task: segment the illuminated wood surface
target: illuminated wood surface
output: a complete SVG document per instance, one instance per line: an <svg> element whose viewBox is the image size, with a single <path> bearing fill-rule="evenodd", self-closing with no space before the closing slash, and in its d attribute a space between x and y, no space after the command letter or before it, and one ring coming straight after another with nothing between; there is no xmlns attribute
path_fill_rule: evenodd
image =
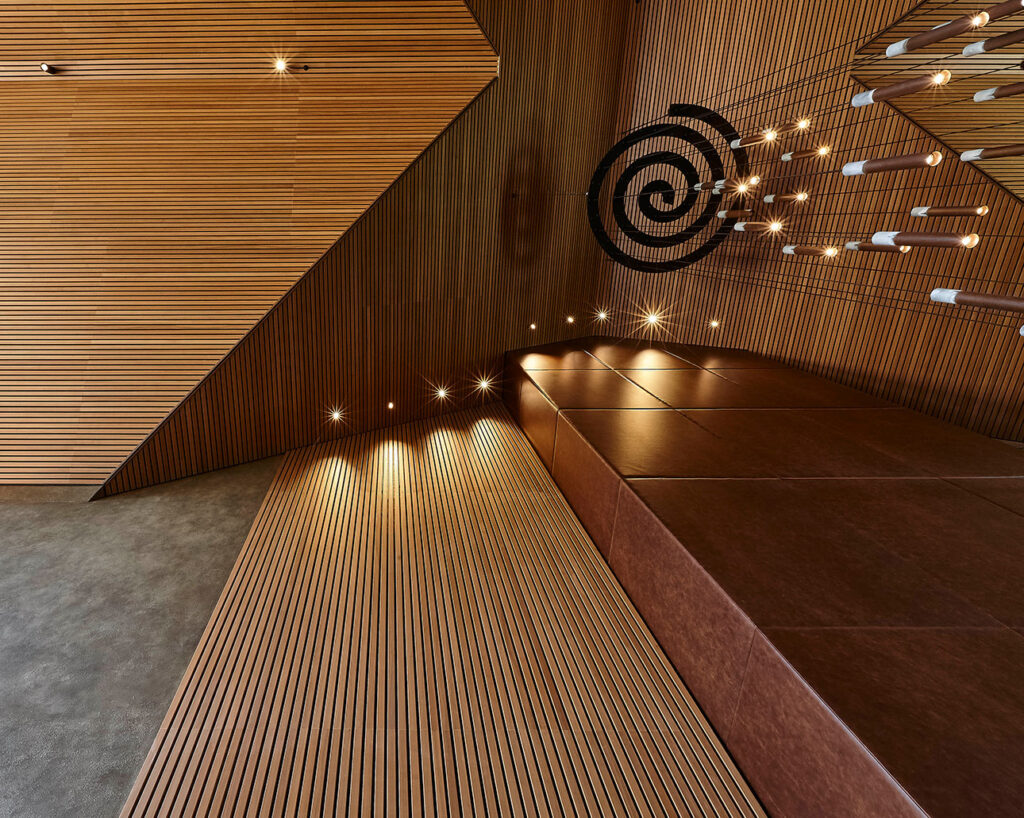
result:
<svg viewBox="0 0 1024 818"><path fill-rule="evenodd" d="M491 407L309 447L284 459L121 816L262 815L764 815L732 763L526 440L503 408Z"/></svg>
<svg viewBox="0 0 1024 818"><path fill-rule="evenodd" d="M137 2L6 3L0 19L0 417L0 482L100 482L496 75L497 57L461 0L394 3L238 2L234 3ZM278 55L290 60L287 74L272 71ZM54 77L38 70L43 59L58 67Z"/></svg>

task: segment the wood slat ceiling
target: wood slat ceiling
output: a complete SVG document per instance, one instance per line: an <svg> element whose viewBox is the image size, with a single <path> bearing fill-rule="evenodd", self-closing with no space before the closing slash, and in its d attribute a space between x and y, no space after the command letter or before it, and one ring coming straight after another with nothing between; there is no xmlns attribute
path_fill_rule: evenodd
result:
<svg viewBox="0 0 1024 818"><path fill-rule="evenodd" d="M496 75L497 57L462 0L396 3L324 2L148 2L4 3L0 23L0 400L0 482L98 482L114 468ZM271 69L277 55L289 59L291 70L282 76ZM44 59L60 71L48 77L37 66Z"/></svg>
<svg viewBox="0 0 1024 818"><path fill-rule="evenodd" d="M953 287L1022 295L1022 203L980 171L962 163L937 138L884 104L854 110L848 102L862 87L852 75L866 70L856 51L917 5L909 0L889 3L789 0L751 6L740 16L727 0L701 0L691 3L651 0L635 9L631 17L631 75L624 83L620 130L664 117L670 102L698 102L720 110L744 133L809 115L815 122L808 137L750 149L752 168L764 178L760 193L806 188L812 199L802 211L758 205L756 211L786 221L782 237L734 234L715 253L681 272L654 275L631 272L606 259L599 303L612 313L612 331L635 333L644 309L660 310L664 318L656 333L673 340L750 348L992 436L1024 438L1024 340L1019 336L1020 316L930 304L927 293L934 287ZM835 244L866 239L877 230L977 231L983 238L975 250L917 248L904 256L843 252L834 260L782 256L782 243ZM934 169L844 179L837 171L845 161L934 149L944 150L947 158ZM962 204L976 201L992 208L986 219L922 220L909 217L913 206ZM782 150L831 143L833 156L820 164L784 165L778 159ZM946 2L942 12L891 31L879 40L884 44L957 15L961 10ZM946 89L906 98L913 106L962 94L955 81ZM969 127L962 115L948 113L947 127ZM915 74L890 75L886 84ZM1024 27L1024 13L1012 23Z"/></svg>
<svg viewBox="0 0 1024 818"><path fill-rule="evenodd" d="M122 812L122 816L353 815L765 815L713 731L526 440L503 408L488 408L290 452L269 492Z"/></svg>
<svg viewBox="0 0 1024 818"><path fill-rule="evenodd" d="M444 412L487 399L473 389L480 375L500 373L503 351L565 336L582 326L596 282L598 247L591 237L580 197L566 194L585 189L595 166L613 138L627 0L605 5L598 15L586 0L474 0L472 7L502 56L501 76L194 391L120 468L104 490L115 493L281 452L323 439ZM327 414L332 407L345 408L344 423L332 424ZM449 399L436 401L432 386L448 386ZM581 315L579 325L565 324L569 312Z"/></svg>

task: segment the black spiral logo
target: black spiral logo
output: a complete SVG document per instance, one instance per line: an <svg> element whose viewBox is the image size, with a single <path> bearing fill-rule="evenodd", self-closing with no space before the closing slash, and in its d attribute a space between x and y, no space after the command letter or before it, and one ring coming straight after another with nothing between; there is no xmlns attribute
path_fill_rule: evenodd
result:
<svg viewBox="0 0 1024 818"><path fill-rule="evenodd" d="M668 117L675 121L645 126L627 135L606 154L593 175L587 195L588 219L593 233L606 253L621 265L638 271L658 273L681 269L711 253L731 232L735 219L717 221L716 214L721 207L722 195L711 192L709 183L729 178L745 178L750 173L745 149L729 147L739 135L725 118L708 108L693 104L676 104L669 107ZM609 197L602 199L606 179L615 164L625 155L628 161L639 145L642 154L627 165L616 180ZM622 247L609 234L602 217L602 204L610 208ZM700 129L683 123L678 120L692 120ZM703 207L696 210L698 202L703 199ZM651 257L640 256L647 249ZM645 228L636 222L646 220ZM721 156L729 157L728 166ZM693 190L701 182L701 190ZM695 218L686 219L694 211ZM680 141L687 156L680 150Z"/></svg>

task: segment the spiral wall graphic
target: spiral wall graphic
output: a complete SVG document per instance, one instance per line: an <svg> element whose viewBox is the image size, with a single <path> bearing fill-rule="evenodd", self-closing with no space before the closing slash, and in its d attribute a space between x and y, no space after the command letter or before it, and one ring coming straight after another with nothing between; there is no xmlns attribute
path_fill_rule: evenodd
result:
<svg viewBox="0 0 1024 818"><path fill-rule="evenodd" d="M739 136L733 126L717 112L697 104L676 104L669 107L668 120L640 128L628 134L606 154L593 175L587 195L588 220L598 242L611 258L630 269L654 273L681 269L711 253L731 232L736 219L718 220L716 216L724 197L707 189L708 183L728 178L744 178L750 173L745 149L731 148L729 143ZM612 171L621 165L620 160L628 162L614 180L614 185L607 194L604 188ZM601 211L609 211L615 227L615 238L610 232ZM701 191L692 189L701 181Z"/></svg>

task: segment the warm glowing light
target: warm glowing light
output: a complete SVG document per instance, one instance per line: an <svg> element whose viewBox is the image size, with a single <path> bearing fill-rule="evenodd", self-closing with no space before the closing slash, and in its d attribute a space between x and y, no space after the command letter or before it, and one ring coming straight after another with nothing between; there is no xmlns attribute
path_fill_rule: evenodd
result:
<svg viewBox="0 0 1024 818"><path fill-rule="evenodd" d="M939 71L932 76L932 81L934 85L942 85L948 83L951 78L951 71L944 69Z"/></svg>
<svg viewBox="0 0 1024 818"><path fill-rule="evenodd" d="M976 27L981 27L985 25L989 22L989 14L986 12L981 12L981 13L973 17L971 21L972 25Z"/></svg>
<svg viewBox="0 0 1024 818"><path fill-rule="evenodd" d="M749 185L756 186L761 181L760 177L755 175L751 177L748 181Z"/></svg>
<svg viewBox="0 0 1024 818"><path fill-rule="evenodd" d="M607 320L608 316L608 314L604 311L599 311L597 314L597 318L599 321L603 321Z"/></svg>
<svg viewBox="0 0 1024 818"><path fill-rule="evenodd" d="M782 222L777 220L771 222L768 226L768 230L771 232L779 232L783 227Z"/></svg>
<svg viewBox="0 0 1024 818"><path fill-rule="evenodd" d="M713 320L709 321L709 327L713 329L717 329L720 325L720 322L717 320Z"/></svg>
<svg viewBox="0 0 1024 818"><path fill-rule="evenodd" d="M981 206L976 209L977 215L982 216L986 216L989 212L989 206Z"/></svg>
<svg viewBox="0 0 1024 818"><path fill-rule="evenodd" d="M808 200L809 196L808 192L798 192L795 197L795 200L799 202L804 202Z"/></svg>
<svg viewBox="0 0 1024 818"><path fill-rule="evenodd" d="M275 71L279 72L283 72L287 70L288 65L286 60L282 58L277 58L274 63L274 67Z"/></svg>
<svg viewBox="0 0 1024 818"><path fill-rule="evenodd" d="M830 146L824 145L817 148L817 152L819 156L825 156L829 154L831 150Z"/></svg>
<svg viewBox="0 0 1024 818"><path fill-rule="evenodd" d="M330 414L332 421L337 422L341 420L342 414L340 410L336 409L333 409Z"/></svg>
<svg viewBox="0 0 1024 818"><path fill-rule="evenodd" d="M838 248L830 246L824 249L823 255L826 257L831 258L835 257L838 253Z"/></svg>
<svg viewBox="0 0 1024 818"><path fill-rule="evenodd" d="M485 378L481 378L478 383L478 388L483 391L485 391L489 389L491 385L490 379Z"/></svg>
<svg viewBox="0 0 1024 818"><path fill-rule="evenodd" d="M529 328L531 331L536 330L536 325L535 323L531 323L529 326Z"/></svg>
<svg viewBox="0 0 1024 818"><path fill-rule="evenodd" d="M443 400L447 399L448 395L448 390L444 387L439 387L436 391L436 396L438 400Z"/></svg>
<svg viewBox="0 0 1024 818"><path fill-rule="evenodd" d="M395 405L394 404L393 402L388 402L387 407L388 410L393 410Z"/></svg>
<svg viewBox="0 0 1024 818"><path fill-rule="evenodd" d="M776 131L772 129L769 129L764 132L763 136L766 141L770 142L775 140L778 135Z"/></svg>
<svg viewBox="0 0 1024 818"><path fill-rule="evenodd" d="M646 323L649 325L657 325L660 319L658 315L653 313L651 313L646 316Z"/></svg>
<svg viewBox="0 0 1024 818"><path fill-rule="evenodd" d="M737 188L738 193L746 193L750 187L745 183L740 183Z"/></svg>
<svg viewBox="0 0 1024 818"><path fill-rule="evenodd" d="M936 151L929 154L927 158L925 159L925 163L930 166L934 166L938 164L942 161L943 156L941 152Z"/></svg>
<svg viewBox="0 0 1024 818"><path fill-rule="evenodd" d="M807 129L811 124L811 120L808 118L803 118L796 123L796 127L801 130Z"/></svg>
<svg viewBox="0 0 1024 818"><path fill-rule="evenodd" d="M974 248L979 242L980 238L978 234L971 233L973 234L966 235L961 238L961 244L966 248Z"/></svg>
<svg viewBox="0 0 1024 818"><path fill-rule="evenodd" d="M569 324L573 324L575 320L574 316L571 315L567 316L566 321Z"/></svg>

